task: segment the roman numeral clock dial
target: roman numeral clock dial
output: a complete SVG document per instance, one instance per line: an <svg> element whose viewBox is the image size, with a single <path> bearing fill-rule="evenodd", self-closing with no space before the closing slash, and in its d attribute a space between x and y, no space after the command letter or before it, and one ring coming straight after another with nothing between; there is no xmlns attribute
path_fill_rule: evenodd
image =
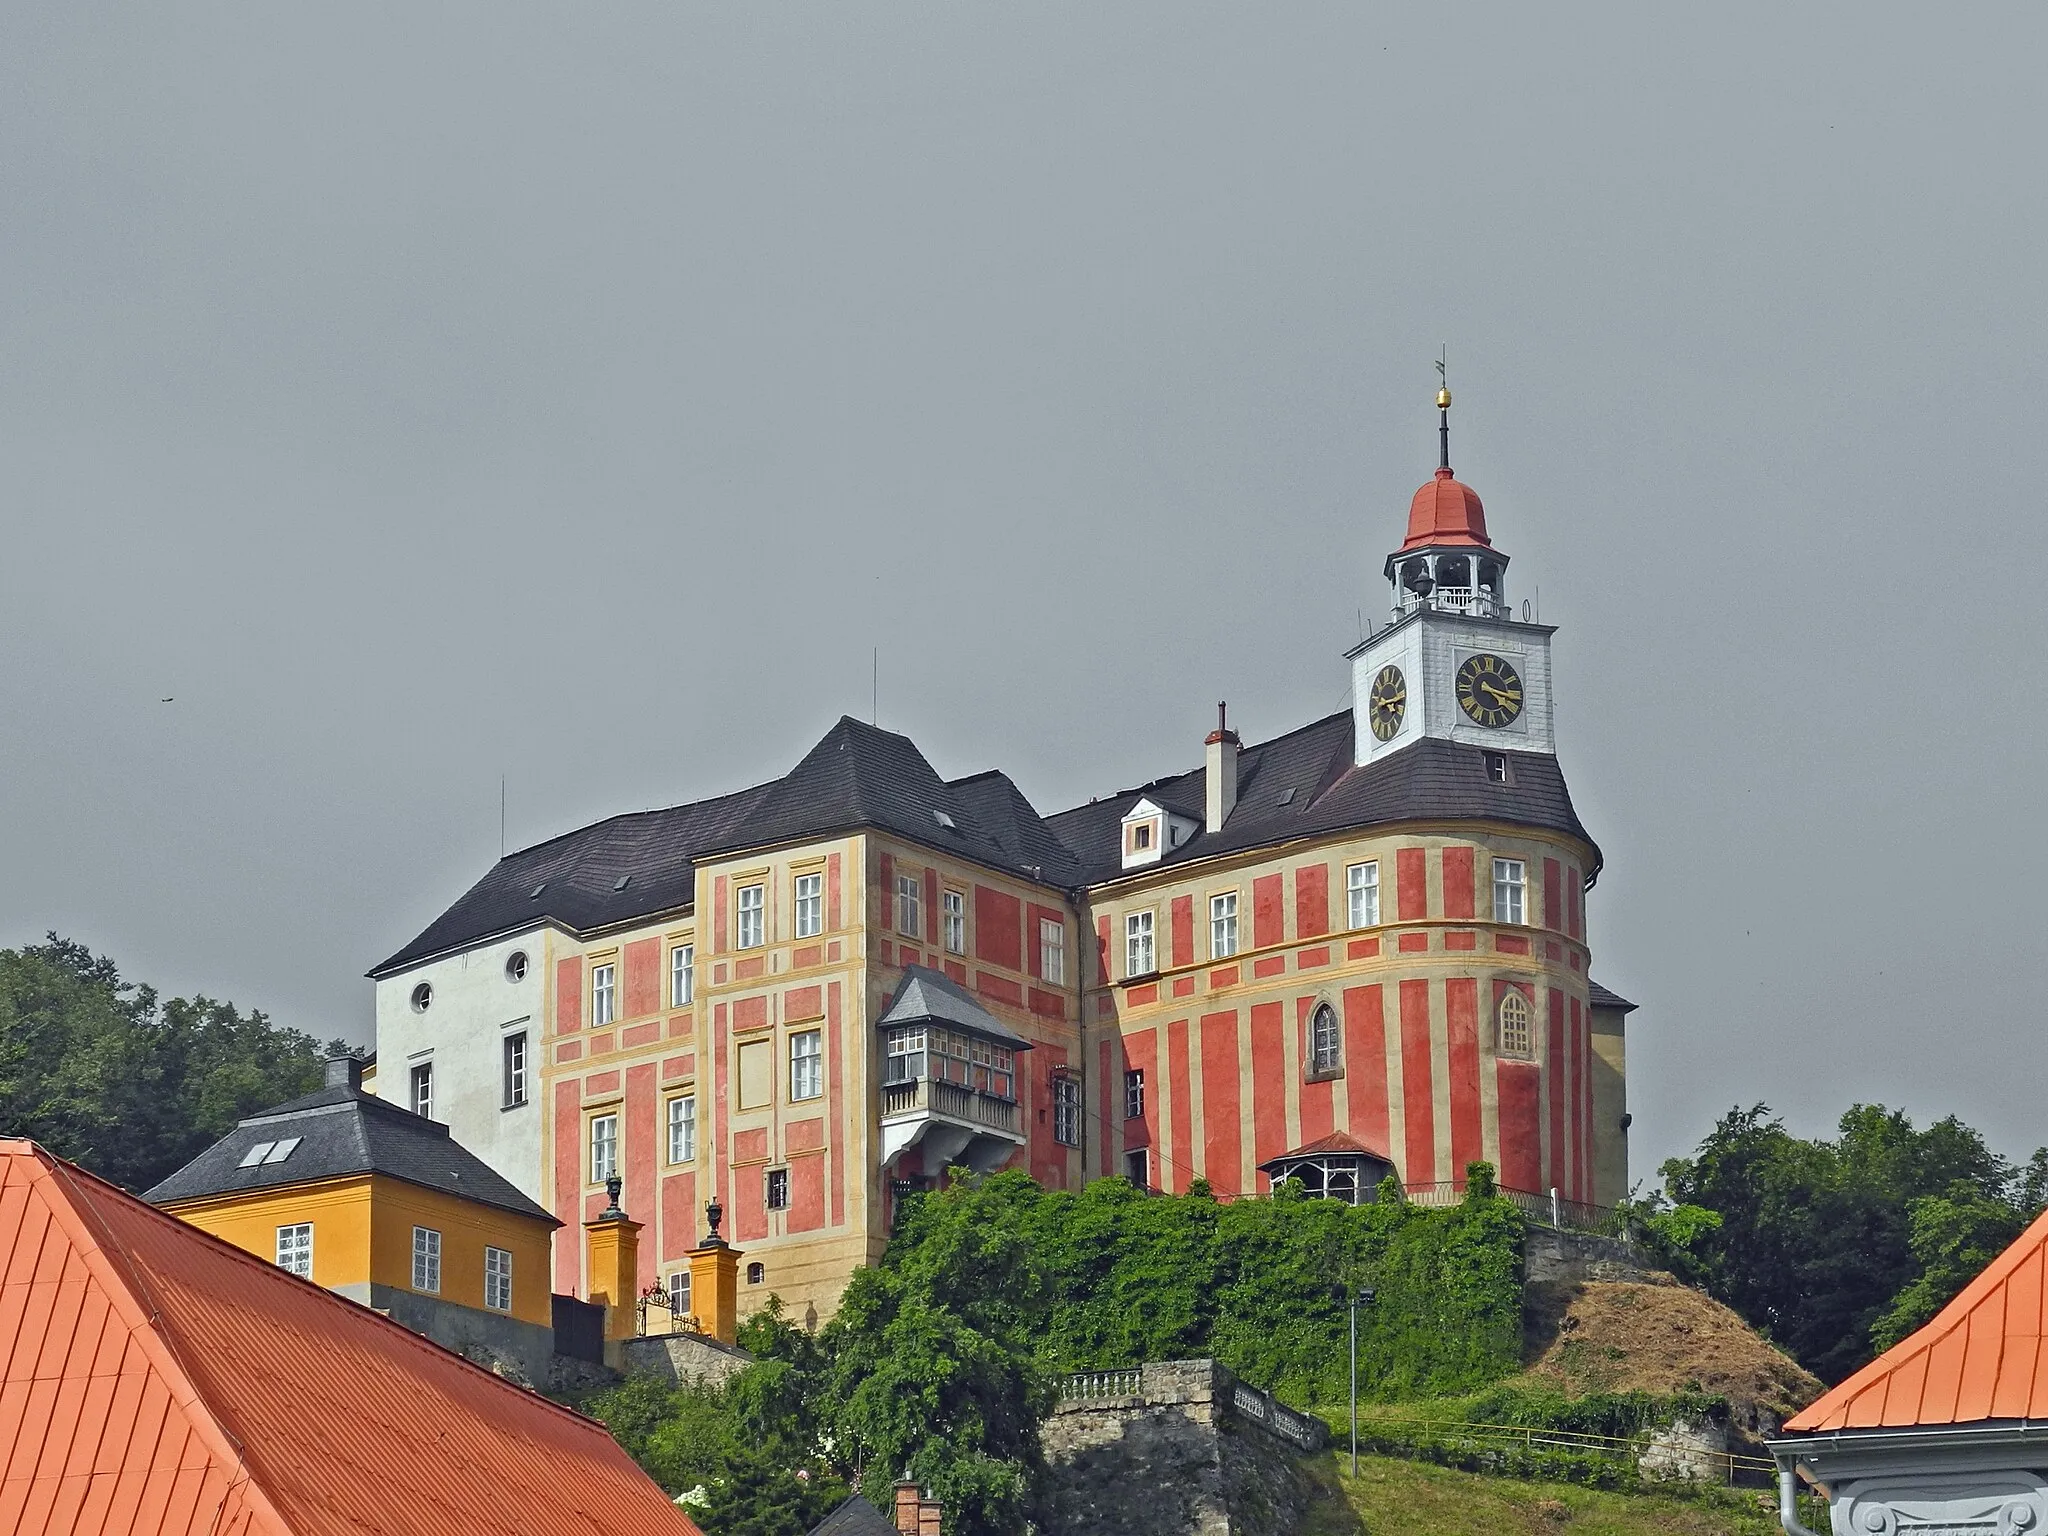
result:
<svg viewBox="0 0 2048 1536"><path fill-rule="evenodd" d="M1503 658L1489 653L1480 653L1468 657L1459 667L1455 679L1455 695L1465 714L1477 724L1490 728L1506 727L1518 717L1523 708L1523 684L1513 666Z"/></svg>
<svg viewBox="0 0 2048 1536"><path fill-rule="evenodd" d="M1368 714L1372 733L1381 742L1389 741L1400 729L1405 713L1406 692L1404 675L1398 667L1387 664L1377 675L1369 693Z"/></svg>

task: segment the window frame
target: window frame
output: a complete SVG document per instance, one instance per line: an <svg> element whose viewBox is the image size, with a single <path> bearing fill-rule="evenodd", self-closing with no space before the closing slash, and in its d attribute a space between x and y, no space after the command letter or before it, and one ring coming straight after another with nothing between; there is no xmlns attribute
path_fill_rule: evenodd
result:
<svg viewBox="0 0 2048 1536"><path fill-rule="evenodd" d="M1496 856L1493 860L1493 921L1498 925L1528 926L1527 861Z"/></svg>
<svg viewBox="0 0 2048 1536"><path fill-rule="evenodd" d="M1080 1078L1069 1071L1055 1071L1051 1077L1052 1117L1052 1133L1054 1142L1062 1147L1075 1148L1081 1147L1081 1119L1082 1099Z"/></svg>
<svg viewBox="0 0 2048 1536"><path fill-rule="evenodd" d="M824 1097L824 1074L823 1031L815 1028L792 1031L788 1038L788 1095L790 1103L809 1102ZM800 1051L800 1045L809 1041L809 1047ZM800 1076L800 1068L808 1068L808 1072Z"/></svg>
<svg viewBox="0 0 2048 1536"><path fill-rule="evenodd" d="M1333 1004L1320 999L1311 1010L1307 1023L1308 1033L1304 1055L1308 1077L1314 1081L1342 1075L1344 1070L1341 1017ZM1328 1022L1327 1039L1323 1028L1326 1018Z"/></svg>
<svg viewBox="0 0 2048 1536"><path fill-rule="evenodd" d="M607 961L592 964L590 975L589 1004L590 1029L608 1028L617 1021L617 961Z"/></svg>
<svg viewBox="0 0 2048 1536"><path fill-rule="evenodd" d="M413 1225L411 1289L424 1294L440 1295L442 1287L443 1235L440 1230Z"/></svg>
<svg viewBox="0 0 2048 1536"><path fill-rule="evenodd" d="M786 1166L764 1170L764 1208L770 1211L786 1211L790 1208L791 1196L790 1170Z"/></svg>
<svg viewBox="0 0 2048 1536"><path fill-rule="evenodd" d="M1039 922L1039 978L1055 985L1065 985L1065 939L1066 927L1063 919L1040 917Z"/></svg>
<svg viewBox="0 0 2048 1536"><path fill-rule="evenodd" d="M409 1105L413 1113L429 1120L433 1119L434 1086L433 1081L433 1062L429 1060L413 1064L409 1074Z"/></svg>
<svg viewBox="0 0 2048 1536"><path fill-rule="evenodd" d="M666 1101L665 1117L667 1162L669 1166L693 1166L698 1159L696 1095L694 1089L669 1095ZM682 1155L678 1155L679 1132L682 1145Z"/></svg>
<svg viewBox="0 0 2048 1536"><path fill-rule="evenodd" d="M824 928L824 874L820 869L795 874L792 884L793 892L793 937L802 939L820 936Z"/></svg>
<svg viewBox="0 0 2048 1536"><path fill-rule="evenodd" d="M1496 1051L1500 1055L1519 1060L1534 1060L1534 1008L1521 989L1511 985L1504 990L1496 1009Z"/></svg>
<svg viewBox="0 0 2048 1536"><path fill-rule="evenodd" d="M922 939L922 882L920 874L900 872L895 875L895 931L898 936Z"/></svg>
<svg viewBox="0 0 2048 1536"><path fill-rule="evenodd" d="M1239 954L1239 892L1235 889L1224 892L1212 893L1209 900L1210 947L1212 960L1227 959Z"/></svg>
<svg viewBox="0 0 2048 1536"><path fill-rule="evenodd" d="M502 1035L502 1086L501 1109L524 1108L530 1101L530 1079L528 1030L520 1029Z"/></svg>
<svg viewBox="0 0 2048 1536"><path fill-rule="evenodd" d="M1352 862L1346 866L1346 889L1348 928L1352 930L1381 926L1379 859Z"/></svg>
<svg viewBox="0 0 2048 1536"><path fill-rule="evenodd" d="M670 947L671 1008L691 1007L694 1002L694 942L677 942Z"/></svg>
<svg viewBox="0 0 2048 1536"><path fill-rule="evenodd" d="M964 956L967 952L966 903L965 893L957 889L947 888L942 891L942 942L947 953Z"/></svg>
<svg viewBox="0 0 2048 1536"><path fill-rule="evenodd" d="M1124 1163L1123 1178L1137 1189L1149 1191L1151 1187L1149 1149L1140 1147L1126 1149L1124 1153Z"/></svg>
<svg viewBox="0 0 2048 1536"><path fill-rule="evenodd" d="M1125 978L1129 980L1157 975L1156 914L1155 909L1147 908L1125 913ZM1137 964L1141 944L1144 964L1141 969Z"/></svg>
<svg viewBox="0 0 2048 1536"><path fill-rule="evenodd" d="M276 1229L275 1263L277 1267L302 1278L311 1279L313 1270L314 1236L314 1223L309 1222L279 1224ZM287 1234L292 1234L289 1248Z"/></svg>
<svg viewBox="0 0 2048 1536"><path fill-rule="evenodd" d="M736 887L734 918L734 946L737 951L765 947L766 881L756 880Z"/></svg>
<svg viewBox="0 0 2048 1536"><path fill-rule="evenodd" d="M618 1176L621 1162L621 1118L617 1108L608 1108L589 1114L586 1121L585 1143L587 1184L591 1186L604 1186L610 1177ZM608 1155L608 1162L602 1164L599 1157L600 1141L598 1129L601 1125L609 1125L609 1134L601 1141Z"/></svg>
<svg viewBox="0 0 2048 1536"><path fill-rule="evenodd" d="M487 1310L508 1313L512 1310L513 1294L513 1271L512 1252L486 1243L484 1251L484 1305ZM494 1299L501 1292L502 1300Z"/></svg>
<svg viewBox="0 0 2048 1536"><path fill-rule="evenodd" d="M1145 1072L1143 1068L1128 1068L1124 1074L1124 1117L1127 1121L1142 1119L1145 1112Z"/></svg>

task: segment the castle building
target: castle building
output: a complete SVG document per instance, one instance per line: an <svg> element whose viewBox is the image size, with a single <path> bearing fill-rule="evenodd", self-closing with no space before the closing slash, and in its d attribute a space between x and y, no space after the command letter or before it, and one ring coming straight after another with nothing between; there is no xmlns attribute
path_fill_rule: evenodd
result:
<svg viewBox="0 0 2048 1536"><path fill-rule="evenodd" d="M714 1197L747 1255L742 1308L777 1292L799 1317L830 1312L851 1269L879 1255L897 1198L953 1167L1021 1169L1054 1188L1118 1174L1148 1188L1250 1197L1293 1175L1327 1197L1368 1200L1390 1171L1416 1200L1455 1199L1469 1161L1492 1161L1504 1191L1546 1220L1608 1208L1627 1191L1624 1002L1590 981L1585 901L1602 857L1574 810L1557 760L1548 628L1514 607L1480 499L1449 468L1446 392L1441 468L1413 499L1403 540L1385 562L1389 614L1352 653L1353 707L1248 746L1220 715L1200 766L1046 817L998 770L946 780L907 737L842 718L786 776L713 799L611 818L510 855L376 970L377 1053L387 1094L436 1119L574 1231L605 1206L604 1180L622 1177L624 1208L643 1224L642 1283L678 1278ZM581 1285L578 1245L557 1237L555 1288Z"/></svg>

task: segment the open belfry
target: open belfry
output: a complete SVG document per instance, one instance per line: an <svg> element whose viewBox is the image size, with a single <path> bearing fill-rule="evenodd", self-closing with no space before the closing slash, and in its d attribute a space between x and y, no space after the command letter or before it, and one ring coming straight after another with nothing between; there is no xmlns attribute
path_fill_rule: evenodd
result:
<svg viewBox="0 0 2048 1536"><path fill-rule="evenodd" d="M1000 770L944 779L908 737L843 717L782 777L705 800L610 818L506 856L413 940L374 969L380 1091L431 1117L564 1224L553 1240L554 1289L589 1294L588 1252L630 1256L638 1287L689 1297L694 1267L744 1314L776 1293L799 1321L829 1316L852 1270L880 1255L897 1201L955 1169L1020 1169L1053 1188L1109 1176L1176 1193L1203 1179L1220 1199L1259 1195L1291 1176L1322 1197L1369 1201L1389 1175L1416 1201L1455 1200L1470 1161L1494 1163L1503 1192L1547 1218L1584 1218L1627 1192L1624 1002L1590 980L1586 904L1602 855L1575 812L1557 759L1549 628L1515 602L1479 496L1452 474L1448 389L1439 394L1440 466L1411 500L1405 532L1382 566L1387 611L1352 653L1353 707L1246 746L1220 710L1198 765L1047 817ZM716 1202L726 1228L712 1244L703 1213ZM1193 760L1196 731L1164 759ZM628 1218L630 1248L604 1226Z"/></svg>

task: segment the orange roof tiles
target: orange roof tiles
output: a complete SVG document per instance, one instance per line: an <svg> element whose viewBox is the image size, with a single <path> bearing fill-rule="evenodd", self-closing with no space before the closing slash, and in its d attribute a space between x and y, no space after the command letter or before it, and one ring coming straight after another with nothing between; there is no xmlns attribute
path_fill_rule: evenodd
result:
<svg viewBox="0 0 2048 1536"><path fill-rule="evenodd" d="M1412 499L1406 535L1401 548L1405 550L1436 545L1490 547L1482 502L1474 490L1455 479L1449 469L1439 469L1432 480L1419 488Z"/></svg>
<svg viewBox="0 0 2048 1536"><path fill-rule="evenodd" d="M625 1536L697 1536L697 1529L627 1457L601 1426L510 1384L373 1313L185 1225L22 1140L0 1141L0 1531L71 1536L393 1536L422 1530L500 1536L538 1532Z"/></svg>
<svg viewBox="0 0 2048 1536"><path fill-rule="evenodd" d="M1784 1425L1788 1433L1951 1424L2048 1416L2048 1356L2042 1349L2044 1313L2048 1313L2048 1214L2042 1216L1925 1326L1826 1393Z"/></svg>

